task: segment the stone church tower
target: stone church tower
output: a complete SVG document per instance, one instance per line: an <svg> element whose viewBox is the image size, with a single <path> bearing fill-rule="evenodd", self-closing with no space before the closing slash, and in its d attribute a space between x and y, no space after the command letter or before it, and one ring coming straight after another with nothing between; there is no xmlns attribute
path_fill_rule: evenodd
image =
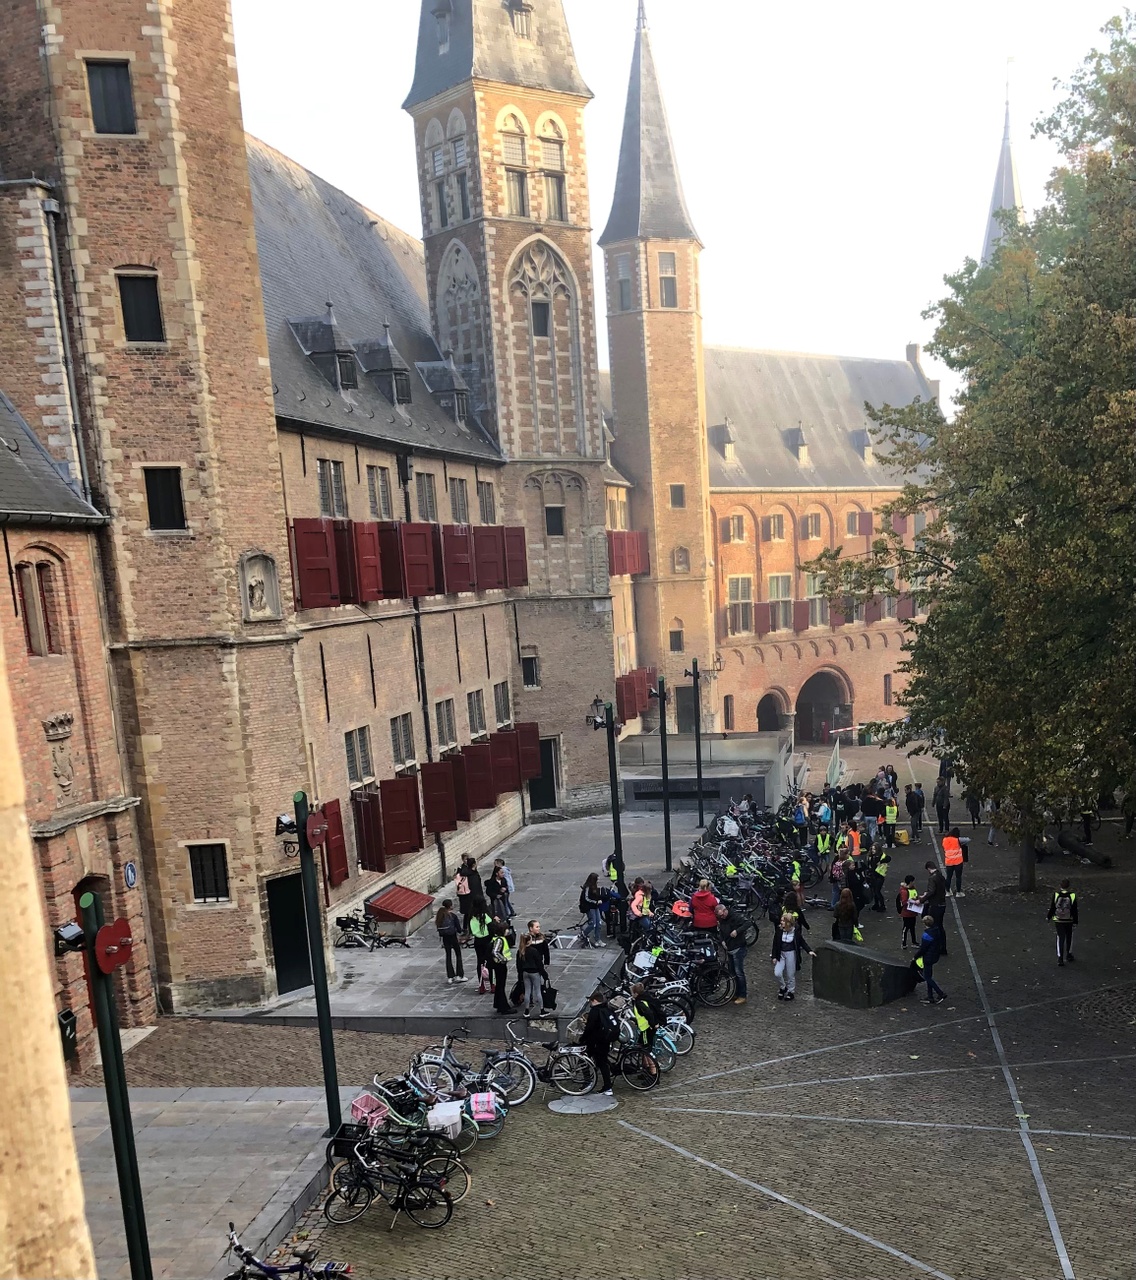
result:
<svg viewBox="0 0 1136 1280"><path fill-rule="evenodd" d="M559 767L567 812L587 809L603 798L606 766L599 739L583 726L586 710L596 692L610 699L614 680L610 595L605 530L604 447L599 399L589 205L583 114L591 95L578 70L561 0L423 0L414 82L404 106L414 118L428 287L437 340L469 387L473 411L509 462L501 481L505 520L526 526L531 591L516 607L517 646L521 657L536 659L516 697L519 718L563 726Z"/></svg>
<svg viewBox="0 0 1136 1280"><path fill-rule="evenodd" d="M685 202L651 47L645 10L641 4L613 205L600 241L605 259L614 423L613 463L633 482L630 525L650 531L651 573L635 580L640 661L663 672L677 697L671 704L671 728L693 724L692 689L682 675L694 657L708 671L713 665L715 643L712 606L713 573L702 336L698 276L701 245ZM703 726L710 729L714 716L712 684L703 685Z"/></svg>

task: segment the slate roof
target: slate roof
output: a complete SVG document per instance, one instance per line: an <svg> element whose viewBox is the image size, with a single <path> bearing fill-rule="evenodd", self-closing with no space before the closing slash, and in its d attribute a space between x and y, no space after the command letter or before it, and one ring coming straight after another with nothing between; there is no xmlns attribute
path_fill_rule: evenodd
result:
<svg viewBox="0 0 1136 1280"><path fill-rule="evenodd" d="M1003 136L983 248L981 262L987 262L1004 234L1005 228L996 216L997 212L1014 209L1019 219L1024 212L1019 181L1011 145L1009 103L1007 101Z"/></svg>
<svg viewBox="0 0 1136 1280"><path fill-rule="evenodd" d="M607 226L597 242L602 245L640 238L699 241L685 200L661 90L653 58L645 14L641 4L613 202Z"/></svg>
<svg viewBox="0 0 1136 1280"><path fill-rule="evenodd" d="M26 525L98 525L106 523L106 518L81 498L60 473L51 457L7 396L0 390L0 523Z"/></svg>
<svg viewBox="0 0 1136 1280"><path fill-rule="evenodd" d="M370 436L386 444L495 462L503 461L499 450L474 421L462 428L434 401L416 366L431 366L444 361L432 335L422 244L263 142L249 136L247 147L276 414L283 421ZM412 404L395 407L364 373L356 390L340 392L323 377L299 343L291 322L303 321L297 332L311 338L325 321L329 298L334 307L335 345L345 341L355 348L365 370L383 362L376 348L385 340L384 322L390 323L390 340L411 372Z"/></svg>
<svg viewBox="0 0 1136 1280"><path fill-rule="evenodd" d="M586 97L593 96L580 74L561 0L533 0L525 6L530 10L531 38L519 37L513 28L513 0L422 0L414 82L403 108L410 109L472 78ZM448 3L450 31L448 51L440 54L437 11Z"/></svg>
<svg viewBox="0 0 1136 1280"><path fill-rule="evenodd" d="M704 352L710 483L713 490L893 488L901 480L879 462L864 459L868 421L863 404L903 406L917 398L936 399L936 391L916 362L710 347ZM734 436L734 462L725 460L723 445L727 420ZM807 463L798 462L798 443L807 443Z"/></svg>

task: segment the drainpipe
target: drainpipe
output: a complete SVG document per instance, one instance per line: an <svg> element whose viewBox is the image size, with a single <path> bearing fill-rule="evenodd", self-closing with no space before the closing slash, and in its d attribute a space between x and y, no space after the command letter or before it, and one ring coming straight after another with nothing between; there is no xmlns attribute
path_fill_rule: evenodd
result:
<svg viewBox="0 0 1136 1280"><path fill-rule="evenodd" d="M85 501L91 502L91 488L79 422L78 397L70 339L62 289L62 273L58 247L57 224L61 212L59 202L53 197L42 201L49 236L52 264L53 290L61 338L62 354L68 389L71 434L79 472L82 495Z"/></svg>

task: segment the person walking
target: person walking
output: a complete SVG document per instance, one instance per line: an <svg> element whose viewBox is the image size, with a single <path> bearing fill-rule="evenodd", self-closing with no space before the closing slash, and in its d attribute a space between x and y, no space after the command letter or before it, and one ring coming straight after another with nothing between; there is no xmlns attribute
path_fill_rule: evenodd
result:
<svg viewBox="0 0 1136 1280"><path fill-rule="evenodd" d="M832 935L833 940L850 944L855 943L859 924L859 912L850 889L844 889L835 908Z"/></svg>
<svg viewBox="0 0 1136 1280"><path fill-rule="evenodd" d="M945 879L934 861L925 862L925 868L929 873L927 889L922 899L925 914L931 917L938 931L940 939L940 956L947 956L947 949L944 922L946 908L947 886Z"/></svg>
<svg viewBox="0 0 1136 1280"><path fill-rule="evenodd" d="M580 889L579 910L587 917L582 934L584 945L596 948L605 947L600 935L603 927L603 918L604 896L599 884L599 873L591 872Z"/></svg>
<svg viewBox="0 0 1136 1280"><path fill-rule="evenodd" d="M436 928L444 948L447 979L447 985L465 982L461 943L462 923L460 918L453 908L453 899L446 898L442 903L435 917Z"/></svg>
<svg viewBox="0 0 1136 1280"><path fill-rule="evenodd" d="M492 975L493 919L483 898L472 899L469 910L468 931L473 941L479 980L479 994L484 994L487 989L491 991L493 986Z"/></svg>
<svg viewBox="0 0 1136 1280"><path fill-rule="evenodd" d="M903 949L907 950L909 939L911 946L917 947L916 923L919 918L921 906L916 886L916 879L914 875L907 875L897 895L897 909L902 921L903 929L901 941Z"/></svg>
<svg viewBox="0 0 1136 1280"><path fill-rule="evenodd" d="M710 881L705 879L700 880L698 889L692 894L690 901L692 917L692 929L699 931L715 930L717 926L716 909L720 902L713 892Z"/></svg>
<svg viewBox="0 0 1136 1280"><path fill-rule="evenodd" d="M609 1096L613 1094L609 1055L611 1046L617 1037L619 1030L618 1020L610 1007L602 990L595 990L589 1000L589 1007L581 1040L581 1044L600 1072L604 1095Z"/></svg>
<svg viewBox="0 0 1136 1280"><path fill-rule="evenodd" d="M515 892L515 884L511 871L507 866L503 858L496 858L494 864L495 872L500 872L505 884L506 889L504 905L507 911L506 919L510 919L516 915L516 909L512 899Z"/></svg>
<svg viewBox="0 0 1136 1280"><path fill-rule="evenodd" d="M507 935L506 925L501 920L495 920L492 927L491 960L494 994L494 1008L497 1013L508 1016L512 1013L508 998L508 966L513 954Z"/></svg>
<svg viewBox="0 0 1136 1280"><path fill-rule="evenodd" d="M918 976L925 981L927 988L927 996L924 1002L931 1005L941 1003L947 996L933 979L933 968L942 953L939 944L938 932L932 916L923 916L923 932L920 944L913 961Z"/></svg>
<svg viewBox="0 0 1136 1280"><path fill-rule="evenodd" d="M980 823L982 804L980 797L975 790L968 788L965 797L965 803L972 822L972 829L977 829Z"/></svg>
<svg viewBox="0 0 1136 1280"><path fill-rule="evenodd" d="M932 798L932 803L938 818L938 828L940 836L949 832L950 819L950 783L948 777L941 776L936 783Z"/></svg>
<svg viewBox="0 0 1136 1280"><path fill-rule="evenodd" d="M530 1017L539 1012L544 1013L543 994L543 987L549 984L548 973L538 947L533 945L530 935L521 936L518 946L518 970L523 986L523 999L522 1016Z"/></svg>
<svg viewBox="0 0 1136 1280"><path fill-rule="evenodd" d="M905 790L905 807L909 816L912 843L920 843L925 805L925 798L920 786L913 788L909 783Z"/></svg>
<svg viewBox="0 0 1136 1280"><path fill-rule="evenodd" d="M747 999L747 984L744 965L748 951L748 946L745 940L749 923L741 914L720 902L716 908L718 936L726 948L727 953L736 982L735 1005L744 1005Z"/></svg>
<svg viewBox="0 0 1136 1280"><path fill-rule="evenodd" d="M1076 891L1071 890L1070 879L1063 879L1059 888L1054 894L1046 918L1054 922L1056 930L1057 951L1059 967L1064 967L1066 961L1073 962L1074 958L1072 951L1073 930L1079 922L1079 911Z"/></svg>
<svg viewBox="0 0 1136 1280"><path fill-rule="evenodd" d="M507 883L502 869L495 866L484 882L485 896L492 914L498 919L507 924L511 914Z"/></svg>
<svg viewBox="0 0 1136 1280"><path fill-rule="evenodd" d="M458 907L462 915L465 936L469 937L470 906L475 895L474 890L478 883L476 863L467 856L462 861L455 874L454 884Z"/></svg>
<svg viewBox="0 0 1136 1280"><path fill-rule="evenodd" d="M895 848L895 834L898 823L899 811L897 801L894 795L885 800L884 825L885 847L889 850Z"/></svg>
<svg viewBox="0 0 1136 1280"><path fill-rule="evenodd" d="M946 867L946 888L948 893L953 892L953 896L960 898L965 896L962 888L963 870L965 856L959 828L955 826L942 841L943 856Z"/></svg>
<svg viewBox="0 0 1136 1280"><path fill-rule="evenodd" d="M871 876L871 885L873 897L872 909L877 912L886 912L886 903L884 897L884 888L887 874L892 858L889 847L885 847L880 853L874 864Z"/></svg>
<svg viewBox="0 0 1136 1280"><path fill-rule="evenodd" d="M983 811L984 819L987 825L987 846L994 846L996 842L996 831L995 818L998 811L998 804L989 796L984 802Z"/></svg>
<svg viewBox="0 0 1136 1280"><path fill-rule="evenodd" d="M788 1001L795 1000L796 978L803 951L815 958L815 953L810 950L804 940L803 931L809 927L803 913L797 907L795 895L790 893L786 895L779 918L773 913L775 923L771 956L779 986L778 999Z"/></svg>

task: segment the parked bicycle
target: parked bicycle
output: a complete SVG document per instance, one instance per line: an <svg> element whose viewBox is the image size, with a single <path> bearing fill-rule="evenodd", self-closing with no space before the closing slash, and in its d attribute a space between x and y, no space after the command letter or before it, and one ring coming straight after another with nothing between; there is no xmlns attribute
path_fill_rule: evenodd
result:
<svg viewBox="0 0 1136 1280"><path fill-rule="evenodd" d="M364 948L370 951L395 946L401 946L409 949L410 945L406 939L382 933L377 922L373 917L364 915L359 908L349 915L337 917L335 921L336 927L339 931L334 940L333 945L338 948Z"/></svg>
<svg viewBox="0 0 1136 1280"><path fill-rule="evenodd" d="M350 1275L352 1269L350 1264L330 1261L315 1269L313 1264L319 1252L317 1247L305 1245L294 1248L291 1255L298 1261L286 1266L277 1266L260 1259L242 1245L235 1231L235 1223L229 1222L229 1233L228 1258L235 1253L241 1264L238 1270L227 1276L224 1280L278 1280L285 1276L294 1276L301 1280L314 1280L318 1276Z"/></svg>
<svg viewBox="0 0 1136 1280"><path fill-rule="evenodd" d="M446 1190L446 1179L427 1170L416 1161L373 1150L367 1155L360 1143L354 1157L336 1170L336 1182L324 1205L324 1214L329 1222L339 1225L357 1221L378 1196L395 1211L388 1229L392 1231L400 1213L404 1213L418 1226L427 1229L439 1229L451 1220L454 1200Z"/></svg>

